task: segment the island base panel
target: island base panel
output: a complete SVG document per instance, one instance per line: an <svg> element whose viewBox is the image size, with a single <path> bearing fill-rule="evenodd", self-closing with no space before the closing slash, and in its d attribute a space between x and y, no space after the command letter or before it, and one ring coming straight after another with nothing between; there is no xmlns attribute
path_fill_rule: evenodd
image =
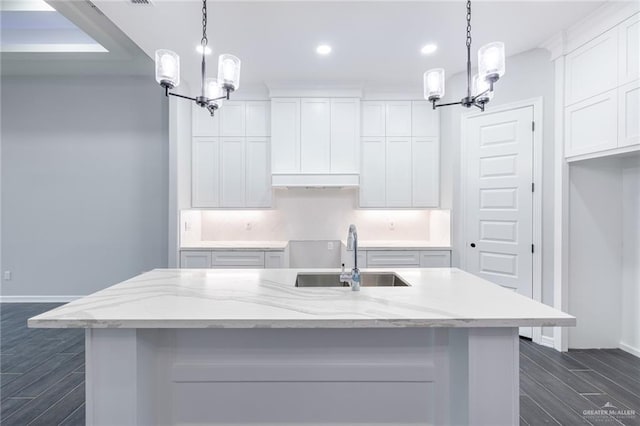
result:
<svg viewBox="0 0 640 426"><path fill-rule="evenodd" d="M288 423L293 424L427 424L516 425L519 417L518 364L518 328L503 328L297 329L87 329L86 334L87 425L159 425L246 424L259 425Z"/></svg>

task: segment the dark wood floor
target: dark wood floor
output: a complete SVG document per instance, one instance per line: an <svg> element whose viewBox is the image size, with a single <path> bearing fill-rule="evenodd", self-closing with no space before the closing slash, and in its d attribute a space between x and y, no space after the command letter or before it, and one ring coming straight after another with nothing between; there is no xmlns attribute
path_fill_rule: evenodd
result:
<svg viewBox="0 0 640 426"><path fill-rule="evenodd" d="M619 350L589 350L573 351L563 354L522 339L520 362L520 393L521 425L640 425L640 359ZM81 330L27 329L26 323L27 318L55 307L55 304L0 304L0 424L5 425L84 425L84 334ZM613 415L593 414L602 408Z"/></svg>

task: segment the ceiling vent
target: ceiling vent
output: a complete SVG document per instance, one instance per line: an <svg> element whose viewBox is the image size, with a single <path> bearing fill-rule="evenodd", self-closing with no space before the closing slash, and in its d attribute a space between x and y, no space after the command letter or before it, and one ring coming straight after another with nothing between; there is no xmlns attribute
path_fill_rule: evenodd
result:
<svg viewBox="0 0 640 426"><path fill-rule="evenodd" d="M152 5L152 0L130 0L130 2L132 5L139 6L148 6Z"/></svg>

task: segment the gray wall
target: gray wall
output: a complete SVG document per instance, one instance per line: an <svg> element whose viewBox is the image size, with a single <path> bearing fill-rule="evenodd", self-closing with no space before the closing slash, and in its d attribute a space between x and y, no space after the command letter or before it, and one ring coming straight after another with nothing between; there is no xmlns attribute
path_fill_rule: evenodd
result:
<svg viewBox="0 0 640 426"><path fill-rule="evenodd" d="M12 271L13 279L1 283L1 296L45 296L86 295L149 269L167 266L168 198L168 157L167 104L162 91L151 77L84 77L80 78L2 77L1 177L2 201L2 271Z"/></svg>
<svg viewBox="0 0 640 426"><path fill-rule="evenodd" d="M543 303L553 305L553 202L554 168L554 68L547 50L535 49L507 58L506 74L496 85L494 98L487 107L488 111L493 106L539 97L543 98L543 165L542 194L543 198L542 251L543 284L542 289ZM462 219L461 215L460 182L460 138L462 113L466 110L461 107L449 107L441 109L442 188L442 208L452 208L452 243L454 247L452 262L456 266L460 264L460 249L465 247L465 242L461 240ZM466 92L466 74L460 72L446 81L446 93L447 101L456 101L463 97Z"/></svg>

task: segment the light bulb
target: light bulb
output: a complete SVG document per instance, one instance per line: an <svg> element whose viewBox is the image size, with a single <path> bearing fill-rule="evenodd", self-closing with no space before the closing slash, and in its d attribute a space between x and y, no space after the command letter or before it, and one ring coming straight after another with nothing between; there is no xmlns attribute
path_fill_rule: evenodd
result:
<svg viewBox="0 0 640 426"><path fill-rule="evenodd" d="M478 69L480 77L486 80L495 82L505 74L505 52L504 43L500 42L493 42L481 47L478 52Z"/></svg>
<svg viewBox="0 0 640 426"><path fill-rule="evenodd" d="M237 57L229 54L224 54L219 56L218 71L218 83L226 90L233 91L238 89L239 85L241 62Z"/></svg>
<svg viewBox="0 0 640 426"><path fill-rule="evenodd" d="M490 90L490 83L485 79L476 74L473 78L472 83L472 90L473 96L475 96L477 101L481 103L485 103L491 100L493 96L493 90Z"/></svg>
<svg viewBox="0 0 640 426"><path fill-rule="evenodd" d="M169 50L162 49L155 51L156 77L156 81L164 87L169 88L173 88L179 85L180 81L180 69L179 56L174 52Z"/></svg>
<svg viewBox="0 0 640 426"><path fill-rule="evenodd" d="M426 100L432 101L437 100L443 97L445 92L445 71L441 68L436 69L431 69L424 73L424 96Z"/></svg>

